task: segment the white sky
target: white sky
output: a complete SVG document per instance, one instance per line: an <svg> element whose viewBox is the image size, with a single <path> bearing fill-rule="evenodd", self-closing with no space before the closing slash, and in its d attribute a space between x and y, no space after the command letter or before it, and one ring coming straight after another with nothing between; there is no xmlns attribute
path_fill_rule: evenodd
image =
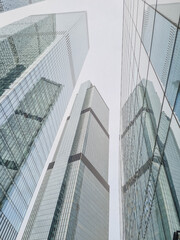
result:
<svg viewBox="0 0 180 240"><path fill-rule="evenodd" d="M119 152L119 134L120 92L121 48L122 18L123 0L47 0L42 2L0 14L0 27L1 27L15 21L32 14L53 13L60 12L87 11L88 17L89 38L90 48L84 65L79 78L78 83L75 89L74 94L78 91L80 84L84 81L90 80L98 89L110 109L110 144L109 173L110 195L110 219L109 240L120 240L119 225L119 201L118 174L119 162L118 158ZM69 110L65 111L67 115ZM70 105L72 104L73 96Z"/></svg>

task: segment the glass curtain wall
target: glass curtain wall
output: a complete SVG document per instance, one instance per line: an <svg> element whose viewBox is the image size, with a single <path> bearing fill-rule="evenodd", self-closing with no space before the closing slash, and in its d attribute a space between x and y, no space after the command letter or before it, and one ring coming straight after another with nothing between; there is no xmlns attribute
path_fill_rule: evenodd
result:
<svg viewBox="0 0 180 240"><path fill-rule="evenodd" d="M101 240L108 240L109 212L109 196L108 173L109 138L108 129L108 108L95 87L92 87L88 82L83 84L78 94L71 113L67 120L64 130L63 136L58 147L53 161L49 165L29 219L24 233L23 238L32 240L39 239L54 239ZM81 90L86 86L84 97Z"/></svg>
<svg viewBox="0 0 180 240"><path fill-rule="evenodd" d="M21 20L1 29L0 30L0 47L1 51L0 60L0 238L5 239L15 239L22 223L40 176L47 159L75 84L79 74L88 50L88 37L86 15L85 11L77 13L56 14L32 16ZM73 39L79 39L82 41L76 41Z"/></svg>
<svg viewBox="0 0 180 240"><path fill-rule="evenodd" d="M25 6L31 4L42 1L44 0L18 0L14 1L10 0L1 0L0 3L0 12L12 10L17 8Z"/></svg>
<svg viewBox="0 0 180 240"><path fill-rule="evenodd" d="M123 233L124 239L163 239L173 239L173 234L180 229L180 193L179 189L180 179L180 133L179 102L180 64L179 50L180 44L180 40L179 36L180 32L179 25L180 1L148 0L144 1L140 0L124 0L124 6L123 29L122 66L121 91L121 149L122 173L123 217Z"/></svg>

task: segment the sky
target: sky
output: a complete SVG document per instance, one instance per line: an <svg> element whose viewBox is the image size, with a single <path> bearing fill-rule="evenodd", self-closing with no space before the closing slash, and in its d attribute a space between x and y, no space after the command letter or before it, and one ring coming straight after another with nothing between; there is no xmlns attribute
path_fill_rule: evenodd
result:
<svg viewBox="0 0 180 240"><path fill-rule="evenodd" d="M110 109L110 123L109 127L110 139L109 174L110 194L110 215L109 236L109 240L120 240L119 202L119 152L119 139L120 95L121 65L122 16L123 8L123 0L47 0L35 4L0 14L0 27L4 26L27 16L37 14L54 13L80 11L87 11L90 48L71 99L63 121L57 136L57 141L61 134L64 122L70 111L75 95L78 91L80 84L85 81L90 80L95 85ZM21 232L18 238L19 240L21 236ZM42 176L40 180L42 182ZM21 231L23 231L23 225Z"/></svg>

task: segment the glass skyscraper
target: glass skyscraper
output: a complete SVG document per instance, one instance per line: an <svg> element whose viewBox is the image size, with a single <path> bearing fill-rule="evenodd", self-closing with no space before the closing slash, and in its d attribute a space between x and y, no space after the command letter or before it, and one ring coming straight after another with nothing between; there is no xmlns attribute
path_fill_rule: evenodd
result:
<svg viewBox="0 0 180 240"><path fill-rule="evenodd" d="M108 126L109 112L108 108L95 87L92 86L90 82L83 83L77 96L70 115L67 119L63 134L53 160L49 165L34 205L22 239L41 240L48 239L71 240L69 239L84 240L108 240L109 210L109 195L108 174L108 163L109 141Z"/></svg>
<svg viewBox="0 0 180 240"><path fill-rule="evenodd" d="M121 96L121 170L122 175L123 229L123 239L169 240L173 238L174 233L180 230L180 89L180 32L179 27L180 5L180 1L148 0L144 1L140 0L124 0L122 60Z"/></svg>
<svg viewBox="0 0 180 240"><path fill-rule="evenodd" d="M12 10L17 8L25 6L31 4L36 3L41 1L45 1L43 0L0 0L0 12Z"/></svg>
<svg viewBox="0 0 180 240"><path fill-rule="evenodd" d="M86 14L85 12L76 13L56 14L32 16L0 29L0 133L0 239L15 239L19 230L48 156L59 127L68 102L86 56L89 47Z"/></svg>

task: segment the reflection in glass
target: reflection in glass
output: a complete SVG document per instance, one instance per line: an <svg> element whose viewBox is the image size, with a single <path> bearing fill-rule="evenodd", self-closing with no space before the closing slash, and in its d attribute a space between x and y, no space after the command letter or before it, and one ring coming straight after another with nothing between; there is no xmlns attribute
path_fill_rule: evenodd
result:
<svg viewBox="0 0 180 240"><path fill-rule="evenodd" d="M8 0L1 0L0 5L0 12L7 11L21 7L34 3L39 2L44 0L18 0L14 1Z"/></svg>
<svg viewBox="0 0 180 240"><path fill-rule="evenodd" d="M60 84L55 83L43 78L37 82L37 83L24 97L20 102L18 107L14 112L2 126L1 124L0 137L1 154L0 159L0 168L8 168L11 173L12 179L7 179L7 177L5 182L1 180L4 179L4 175L1 170L2 175L0 175L1 183L4 182L1 187L0 194L0 202L2 201L4 196L3 191L7 191L7 190L20 167L22 163L26 160L27 156L30 152L35 138L38 134L53 105L60 92L61 88Z"/></svg>
<svg viewBox="0 0 180 240"><path fill-rule="evenodd" d="M41 174L46 162L58 130L69 99L71 95L77 79L88 51L88 37L86 15L85 11L78 13L74 13L43 15L33 16L26 18L0 29L0 105L0 213L0 238L14 240L17 236Z"/></svg>
<svg viewBox="0 0 180 240"><path fill-rule="evenodd" d="M157 0L157 11L170 21L174 23L172 24L178 25L179 21L180 5L180 1L178 0Z"/></svg>
<svg viewBox="0 0 180 240"><path fill-rule="evenodd" d="M138 236L141 238L145 237L147 233L147 226L151 228L151 224L155 224L150 220L152 219L158 223L157 228L154 233L154 235L148 231L153 240L158 230L158 239L163 239L163 237L170 238L175 230L179 227L178 212L175 199L177 199L175 186L172 188L174 172L171 172L167 169L172 169L176 161L173 160L171 151L175 151L176 142L170 141L173 147L170 151L167 144L165 154L163 153L167 135L169 129L168 139L173 135L171 127L169 131L171 110L165 98L162 110L161 110L161 103L152 82L143 80L135 89L124 106L123 110L127 108L129 102L133 103L136 110L135 100L131 101L133 99L133 95L136 94L139 103L141 104L132 116L132 111L123 115L123 120L126 115L131 116L129 121L125 119L126 126L121 138L123 152L122 159L124 162L124 179L125 183L123 189L125 196L130 191L137 191L138 202L142 202L139 230ZM136 208L136 202L130 204L130 202L134 193L129 193L131 197L127 197L125 201L128 207L129 203L132 208ZM157 117L154 115L158 113L161 111L160 123L157 125ZM139 179L145 179L139 190L138 189ZM129 230L126 234L127 239L131 237ZM129 222L128 218L129 214L127 209L126 215L127 219L125 221ZM175 158L180 159L179 153L178 151ZM163 232L160 231L160 226L163 226ZM162 155L164 160L161 167ZM180 163L176 167L180 170ZM172 189L174 189L174 195L171 193ZM176 179L176 183L180 181L180 179ZM164 229L167 224L168 228ZM170 168L166 168L169 164ZM142 99L144 95L144 101Z"/></svg>
<svg viewBox="0 0 180 240"><path fill-rule="evenodd" d="M176 97L179 86L180 78L179 80L180 72L180 36L179 29L176 36L177 27L171 22L167 19L158 13L156 13L155 23L153 37L152 49L151 58L151 62L155 70L157 75L161 82L164 89L165 89L167 83L166 96L173 109ZM153 22L153 15L154 9L148 6L145 10L144 20L143 27L142 40L146 50L149 54L150 49L151 39L150 33L152 32ZM171 7L176 5L180 6L180 4L160 4L156 8L166 9L168 13L171 13ZM178 105L178 102L175 103ZM178 107L175 108L178 109Z"/></svg>
<svg viewBox="0 0 180 240"><path fill-rule="evenodd" d="M180 132L179 127L176 121L174 116L173 116L170 127L165 148L164 163L165 161L165 168L168 178L169 183L171 188L171 192L173 196L174 202L175 200L175 205L178 213L180 216L180 190L179 186L180 178L179 172L180 166Z"/></svg>
<svg viewBox="0 0 180 240"><path fill-rule="evenodd" d="M124 24L124 32L131 31L125 35L123 33L123 40L126 44L126 49L122 48L123 56L128 56L122 59L122 73L121 86L122 84L121 107L122 128L121 135L121 169L123 169L122 191L123 193L123 225L124 239L146 239L156 240L173 239L174 232L177 232L180 228L180 160L180 143L179 145L180 133L179 125L180 117L180 38L179 26L180 0L148 0L146 1L139 1L138 10L140 14L136 20L133 15L124 14L127 22L134 22L136 29L135 37L136 35L136 45L128 48L128 41L126 41L126 35L132 36L132 28L127 30ZM135 57L137 61L137 76L134 69L129 67L132 61L132 54L127 55L127 48L135 53ZM130 85L131 89L124 98L124 92ZM128 0L124 0L127 5Z"/></svg>
<svg viewBox="0 0 180 240"><path fill-rule="evenodd" d="M54 41L55 37L55 33L52 32L55 31L55 15L48 15L50 16L33 17L29 17L29 20L24 23L22 19L19 24L15 23L1 29L0 32L0 48L1 52L0 59L1 64L0 65L0 95L2 95L6 89L8 89L11 84L21 75L23 71L27 69L35 60L39 55L43 53L46 48Z"/></svg>

